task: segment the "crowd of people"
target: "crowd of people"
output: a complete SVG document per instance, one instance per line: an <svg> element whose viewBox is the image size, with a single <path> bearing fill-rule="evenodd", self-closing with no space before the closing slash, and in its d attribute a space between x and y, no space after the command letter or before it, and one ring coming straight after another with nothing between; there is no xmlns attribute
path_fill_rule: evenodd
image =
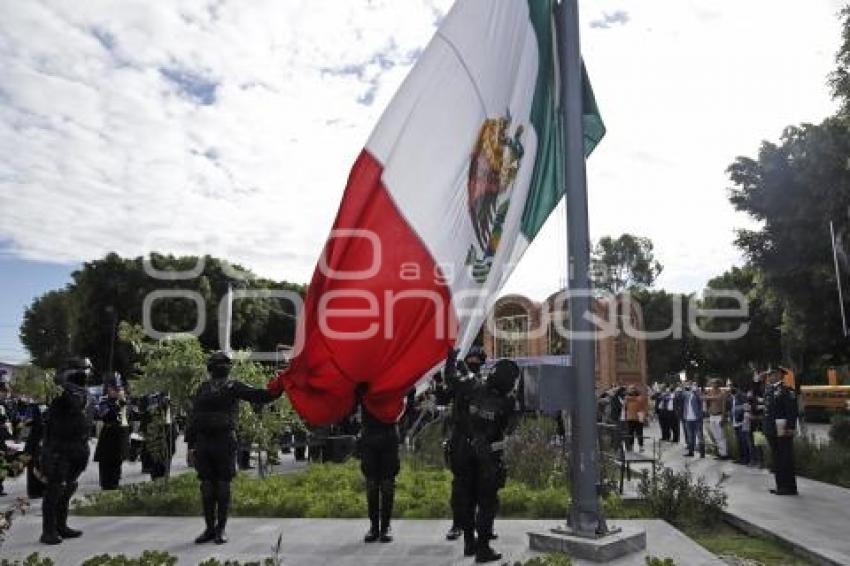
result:
<svg viewBox="0 0 850 566"><path fill-rule="evenodd" d="M599 420L615 427L624 439L626 449L643 451L644 428L653 416L660 428L660 442L678 445L685 442L685 457L706 457L706 429L715 449L715 459L731 460L733 452L733 443L737 456L735 463L746 466L769 467L776 476L776 488L770 491L777 495L797 495L797 489L794 471L793 441L799 415L796 391L785 383L786 370L781 368L756 374L746 387L724 387L719 379L710 380L708 388L702 388L692 381L686 381L674 386L660 385L642 390L636 386L611 388L599 397Z"/></svg>
<svg viewBox="0 0 850 566"><path fill-rule="evenodd" d="M486 371L484 350L475 347L460 361L455 350L449 352L444 371L436 376L428 390L412 398L408 409L394 422L384 422L371 414L364 399L368 391L366 383L359 386L357 403L345 426L357 435L357 452L366 484L366 496L370 525L363 542L392 542L391 525L396 477L400 469L399 448L406 436L411 436L436 414L444 415L445 455L453 476L451 502L453 521L446 538L451 541L463 538L465 556L474 556L477 563L497 561L502 557L491 547L499 491L505 484L504 441L516 425L518 412L514 393L520 370L512 360L499 360ZM68 526L68 507L90 459L90 439L98 421L95 454L102 489L115 489L120 485L122 464L129 456L133 426L148 438L141 452L152 478L168 474L177 433L166 394L155 394L133 399L120 375L112 373L104 376L101 394L94 396L87 385L92 380L92 365L87 359L71 358L55 376L60 392L46 405L36 405L38 418L24 418L7 378L0 379L0 426L4 440L24 440L33 483L28 489L40 486L43 493L42 543L52 545L83 535L81 531ZM252 387L230 377L232 362L226 354L217 351L207 361L208 377L195 392L186 421L187 458L198 475L205 528L195 542L225 544L232 484L241 452L236 432L240 400L256 406L274 401L283 393L271 385L266 389Z"/></svg>

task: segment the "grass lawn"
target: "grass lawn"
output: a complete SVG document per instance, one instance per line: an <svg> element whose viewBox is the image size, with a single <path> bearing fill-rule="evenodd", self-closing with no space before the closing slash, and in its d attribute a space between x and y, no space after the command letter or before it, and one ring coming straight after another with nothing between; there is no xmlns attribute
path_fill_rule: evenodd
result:
<svg viewBox="0 0 850 566"><path fill-rule="evenodd" d="M792 555L790 550L770 539L752 536L725 523L721 523L709 529L701 528L682 528L681 530L691 538L714 554L724 557L733 557L754 561L765 566L808 566L814 563Z"/></svg>
<svg viewBox="0 0 850 566"><path fill-rule="evenodd" d="M365 518L367 514L363 480L356 460L342 464L311 465L305 472L274 476L261 481L240 474L234 482L232 511L234 516L253 517L312 518ZM97 493L87 497L75 507L75 514L87 516L197 516L201 513L197 478L192 474L185 474L172 479L125 486L118 491ZM446 470L417 466L405 460L398 478L395 517L412 519L444 519L450 517L449 499L451 476ZM747 564L803 566L810 563L790 556L789 551L772 540L751 536L721 522L709 527L673 522L675 526L713 553L754 561ZM521 482L510 480L501 493L501 517L537 519L563 518L567 513L566 486L552 486L533 488ZM613 519L652 518L647 508L639 502L621 500L615 496L605 501L606 516Z"/></svg>

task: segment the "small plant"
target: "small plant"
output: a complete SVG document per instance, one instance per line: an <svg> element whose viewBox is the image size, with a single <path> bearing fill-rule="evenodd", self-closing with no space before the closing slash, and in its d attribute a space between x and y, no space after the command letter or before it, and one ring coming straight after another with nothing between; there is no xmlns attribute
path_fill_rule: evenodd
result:
<svg viewBox="0 0 850 566"><path fill-rule="evenodd" d="M130 558L122 554L115 556L104 554L90 558L83 562L81 566L173 566L177 564L178 559L166 552L148 550L143 552L141 556L137 558Z"/></svg>
<svg viewBox="0 0 850 566"><path fill-rule="evenodd" d="M695 479L689 467L677 472L657 464L656 479L653 480L645 475L641 478L638 491L645 501L651 516L660 518L674 524L686 523L704 525L710 525L719 521L722 510L727 504L727 496L721 485L727 477L722 477L713 487L702 477Z"/></svg>
<svg viewBox="0 0 850 566"><path fill-rule="evenodd" d="M54 566L53 560L47 557L42 558L38 553L34 553L27 556L23 561L4 559L0 560L0 566Z"/></svg>
<svg viewBox="0 0 850 566"><path fill-rule="evenodd" d="M553 553L535 557L527 561L523 564L516 562L514 566L572 566L572 560L568 555Z"/></svg>
<svg viewBox="0 0 850 566"><path fill-rule="evenodd" d="M505 460L510 478L534 488L559 487L566 489L569 475L566 456L563 446L556 444L556 420L547 417L525 418L515 432L508 440L505 452Z"/></svg>
<svg viewBox="0 0 850 566"><path fill-rule="evenodd" d="M664 559L653 556L646 556L645 561L647 566L676 566L675 561L671 558L664 558Z"/></svg>

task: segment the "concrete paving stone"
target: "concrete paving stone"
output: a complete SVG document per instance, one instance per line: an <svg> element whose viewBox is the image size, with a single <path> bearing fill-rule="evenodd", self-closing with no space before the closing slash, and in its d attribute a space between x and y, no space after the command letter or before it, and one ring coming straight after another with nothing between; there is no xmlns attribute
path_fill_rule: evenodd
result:
<svg viewBox="0 0 850 566"><path fill-rule="evenodd" d="M462 557L462 542L445 542L444 535L448 521L401 520L394 522L395 542L388 544L363 544L362 539L366 526L365 520L273 519L233 519L227 528L231 542L226 545L196 545L191 542L203 527L200 519L143 517L99 518L75 518L71 524L85 531L83 538L65 542L57 547L42 546L36 540L40 532L40 517L29 515L18 520L2 549L3 557L22 558L33 552L52 557L58 565L77 565L90 556L102 553L137 555L147 549L164 550L179 557L179 564L192 565L212 556L220 559L259 560L268 556L279 534L283 533L282 556L286 566L314 566L330 564L343 566L386 565L418 566L472 564L474 560ZM647 530L648 550L606 563L616 566L644 566L646 554L672 558L681 566L717 566L723 563L664 521L619 521L623 526ZM504 553L506 564L536 555L528 550L528 532L545 530L557 526L553 521L501 520L496 523L500 539L494 542L494 548ZM593 564L582 560L575 560L577 566Z"/></svg>

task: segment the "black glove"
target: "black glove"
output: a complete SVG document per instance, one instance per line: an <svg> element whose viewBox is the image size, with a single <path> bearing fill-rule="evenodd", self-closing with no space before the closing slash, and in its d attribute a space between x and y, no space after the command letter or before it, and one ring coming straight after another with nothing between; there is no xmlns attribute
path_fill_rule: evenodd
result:
<svg viewBox="0 0 850 566"><path fill-rule="evenodd" d="M460 350L453 348L449 348L444 368L444 379L452 379L456 376L457 366L457 358Z"/></svg>

